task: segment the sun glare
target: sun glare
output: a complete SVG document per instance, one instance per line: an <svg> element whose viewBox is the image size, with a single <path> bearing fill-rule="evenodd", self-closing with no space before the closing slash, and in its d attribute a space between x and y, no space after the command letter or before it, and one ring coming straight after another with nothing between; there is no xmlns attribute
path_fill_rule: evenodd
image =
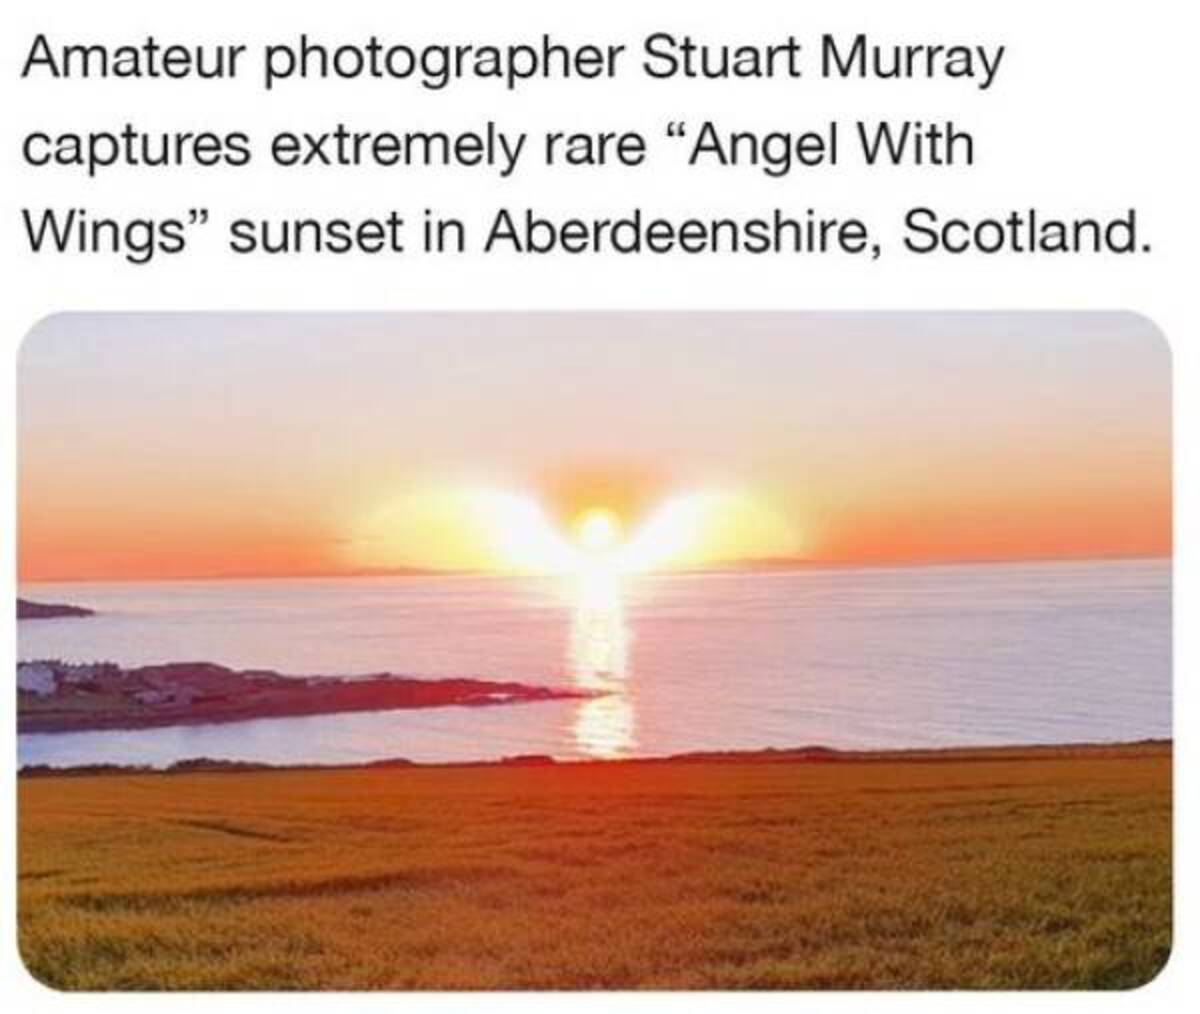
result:
<svg viewBox="0 0 1200 1014"><path fill-rule="evenodd" d="M794 526L774 511L767 500L751 491L732 489L693 490L666 498L644 517L624 518L604 502L595 503L564 525L534 496L484 487L434 486L409 490L367 519L351 544L357 565L427 567L435 569L508 573L575 574L603 569L620 575L793 553L802 546Z"/></svg>
<svg viewBox="0 0 1200 1014"><path fill-rule="evenodd" d="M613 513L602 508L588 510L576 523L576 538L581 549L590 554L603 554L611 552L617 545L621 536L621 524Z"/></svg>

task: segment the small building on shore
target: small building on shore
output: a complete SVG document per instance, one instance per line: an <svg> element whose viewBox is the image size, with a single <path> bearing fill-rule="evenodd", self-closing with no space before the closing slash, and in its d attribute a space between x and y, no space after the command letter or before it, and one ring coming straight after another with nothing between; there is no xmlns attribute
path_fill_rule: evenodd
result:
<svg viewBox="0 0 1200 1014"><path fill-rule="evenodd" d="M20 662L17 666L17 676L18 690L41 696L52 696L57 690L57 680L55 667L49 663L41 661L34 662Z"/></svg>

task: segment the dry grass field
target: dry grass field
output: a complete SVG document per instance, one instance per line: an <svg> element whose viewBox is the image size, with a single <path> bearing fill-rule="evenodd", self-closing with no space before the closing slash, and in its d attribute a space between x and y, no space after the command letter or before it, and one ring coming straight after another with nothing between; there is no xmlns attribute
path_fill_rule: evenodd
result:
<svg viewBox="0 0 1200 1014"><path fill-rule="evenodd" d="M1165 962L1171 941L1171 755L1167 744L1113 749L815 763L688 762L21 778L19 789L19 920L23 959L39 980L66 989L381 988L513 988L1132 987L1148 981Z"/></svg>

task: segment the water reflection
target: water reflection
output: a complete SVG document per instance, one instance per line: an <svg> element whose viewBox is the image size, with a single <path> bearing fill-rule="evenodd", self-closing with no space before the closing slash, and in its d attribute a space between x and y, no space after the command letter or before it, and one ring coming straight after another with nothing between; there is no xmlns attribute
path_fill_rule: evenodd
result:
<svg viewBox="0 0 1200 1014"><path fill-rule="evenodd" d="M613 758L630 752L635 745L633 705L628 695L627 670L629 632L625 621L620 574L613 568L596 566L583 569L575 578L573 613L567 660L569 671L577 685L586 689L601 691L604 695L581 702L576 713L573 729L576 746L585 755L600 758Z"/></svg>

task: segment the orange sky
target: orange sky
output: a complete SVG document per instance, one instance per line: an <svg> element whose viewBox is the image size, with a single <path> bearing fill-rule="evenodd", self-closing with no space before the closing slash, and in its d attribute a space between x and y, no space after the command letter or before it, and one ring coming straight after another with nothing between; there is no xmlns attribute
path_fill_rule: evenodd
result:
<svg viewBox="0 0 1200 1014"><path fill-rule="evenodd" d="M665 505L700 504L661 566L706 566L759 557L855 562L1152 555L1171 552L1169 353L1147 321L1125 314L209 315L67 315L48 319L24 343L19 368L19 564L21 581L360 572L404 568L528 569L544 527L563 535L589 507L612 510L629 536L663 522Z"/></svg>

